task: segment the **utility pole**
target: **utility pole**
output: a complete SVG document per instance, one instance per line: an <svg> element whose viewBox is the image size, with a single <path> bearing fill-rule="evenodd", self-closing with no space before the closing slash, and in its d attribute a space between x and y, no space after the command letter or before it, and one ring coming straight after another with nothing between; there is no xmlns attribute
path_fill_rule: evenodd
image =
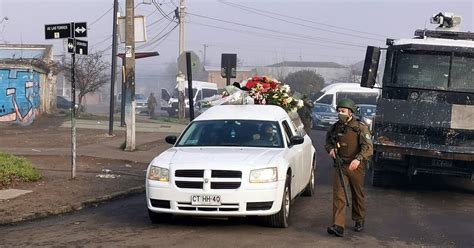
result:
<svg viewBox="0 0 474 248"><path fill-rule="evenodd" d="M111 62L112 60L111 71L111 81L110 98L110 102L109 125L109 135L112 136L113 134L114 112L115 100L115 96L114 89L115 91L116 74L117 52L117 24L118 26L117 20L118 4L118 0L114 0L113 26L112 43L112 55Z"/></svg>
<svg viewBox="0 0 474 248"><path fill-rule="evenodd" d="M135 98L135 46L134 23L134 0L126 0L126 16L125 33L126 37L125 60L125 69L126 91L126 95L125 102L126 100L125 111L126 135L126 144L125 151L134 151L136 146L135 139L135 109L136 105Z"/></svg>
<svg viewBox="0 0 474 248"><path fill-rule="evenodd" d="M203 52L204 53L203 56L203 67L205 70L204 66L205 68L206 60L206 54L208 45L207 44L203 44L204 49Z"/></svg>
<svg viewBox="0 0 474 248"><path fill-rule="evenodd" d="M186 107L185 104L185 93L184 95L185 85L184 74L185 73L180 70L179 69L177 77L178 89L178 118L180 119L184 119L185 117L185 111ZM183 55L184 49L184 42L185 36L184 23L185 1L186 0L180 0L179 11L179 56Z"/></svg>

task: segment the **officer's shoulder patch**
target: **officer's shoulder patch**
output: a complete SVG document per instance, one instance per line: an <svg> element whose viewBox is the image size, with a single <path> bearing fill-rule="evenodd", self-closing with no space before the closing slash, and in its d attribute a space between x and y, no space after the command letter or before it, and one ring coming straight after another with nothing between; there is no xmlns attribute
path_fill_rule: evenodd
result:
<svg viewBox="0 0 474 248"><path fill-rule="evenodd" d="M371 138L371 135L368 133L367 133L363 136L368 140L372 139Z"/></svg>

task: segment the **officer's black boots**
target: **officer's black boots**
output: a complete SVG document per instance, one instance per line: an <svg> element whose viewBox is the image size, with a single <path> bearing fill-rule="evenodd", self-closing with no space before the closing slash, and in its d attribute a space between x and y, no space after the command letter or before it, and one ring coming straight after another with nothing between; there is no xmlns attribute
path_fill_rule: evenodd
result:
<svg viewBox="0 0 474 248"><path fill-rule="evenodd" d="M336 225L333 225L329 227L328 226L327 231L328 233L334 235L338 237L343 237L344 235L344 228L340 226Z"/></svg>
<svg viewBox="0 0 474 248"><path fill-rule="evenodd" d="M364 221L357 221L355 222L354 231L359 232L363 231L364 227Z"/></svg>

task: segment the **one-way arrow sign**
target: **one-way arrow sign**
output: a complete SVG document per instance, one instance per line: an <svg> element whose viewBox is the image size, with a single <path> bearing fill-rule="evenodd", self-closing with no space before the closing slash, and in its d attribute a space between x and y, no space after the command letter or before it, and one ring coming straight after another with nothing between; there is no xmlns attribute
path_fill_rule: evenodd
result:
<svg viewBox="0 0 474 248"><path fill-rule="evenodd" d="M87 23L85 22L75 22L74 25L74 37L87 37Z"/></svg>
<svg viewBox="0 0 474 248"><path fill-rule="evenodd" d="M75 51L75 40L72 38L68 38L67 47L68 53L74 53Z"/></svg>

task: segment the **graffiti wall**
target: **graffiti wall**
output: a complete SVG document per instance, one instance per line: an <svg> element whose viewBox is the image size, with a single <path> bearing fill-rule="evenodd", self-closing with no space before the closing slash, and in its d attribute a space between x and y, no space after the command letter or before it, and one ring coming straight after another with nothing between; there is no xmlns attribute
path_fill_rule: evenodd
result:
<svg viewBox="0 0 474 248"><path fill-rule="evenodd" d="M17 69L0 69L0 122L15 123L21 125L27 125L31 124L39 113L40 101L40 76L39 72L33 70Z"/></svg>

